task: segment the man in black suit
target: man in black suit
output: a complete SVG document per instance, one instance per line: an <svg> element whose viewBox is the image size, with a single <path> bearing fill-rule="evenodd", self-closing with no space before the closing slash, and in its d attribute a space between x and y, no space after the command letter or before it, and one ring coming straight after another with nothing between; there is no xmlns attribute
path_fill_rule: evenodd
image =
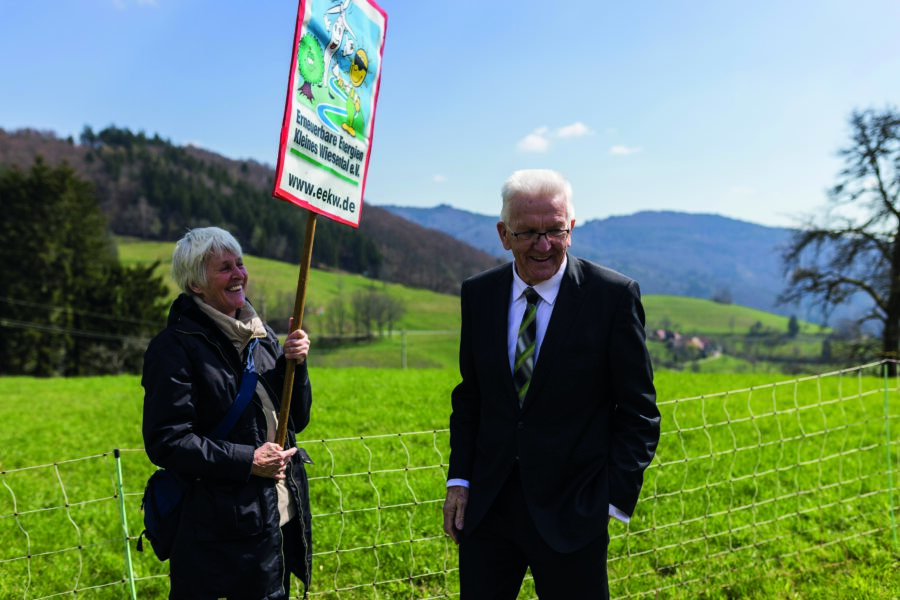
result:
<svg viewBox="0 0 900 600"><path fill-rule="evenodd" d="M465 280L461 293L460 384L453 390L450 422L451 450L443 528L459 546L461 600L516 599L528 566L540 598L574 600L609 597L606 563L609 518L627 522L635 509L645 471L654 454L660 435L660 415L656 405L651 363L645 342L644 315L637 283L618 273L568 254L575 223L570 184L558 173L547 170L516 171L503 185L501 219L496 226L504 248L512 251L514 261Z"/></svg>

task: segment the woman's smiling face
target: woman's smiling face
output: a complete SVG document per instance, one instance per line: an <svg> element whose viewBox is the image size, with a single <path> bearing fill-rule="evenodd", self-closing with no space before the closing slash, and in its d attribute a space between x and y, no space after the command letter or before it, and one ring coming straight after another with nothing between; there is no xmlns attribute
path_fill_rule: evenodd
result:
<svg viewBox="0 0 900 600"><path fill-rule="evenodd" d="M241 256L230 252L225 252L209 256L206 262L207 282L206 287L192 286L193 291L198 294L205 303L226 315L234 317L239 309L243 307L246 301L245 290L249 278Z"/></svg>

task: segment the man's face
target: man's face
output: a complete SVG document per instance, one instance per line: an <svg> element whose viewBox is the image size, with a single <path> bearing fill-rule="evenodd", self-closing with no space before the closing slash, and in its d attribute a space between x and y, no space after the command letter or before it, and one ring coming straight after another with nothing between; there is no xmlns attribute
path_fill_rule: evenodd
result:
<svg viewBox="0 0 900 600"><path fill-rule="evenodd" d="M554 197L520 195L510 199L508 209L508 225L502 221L497 223L497 230L504 248L512 251L517 272L525 283L532 286L547 280L557 273L564 260L566 251L571 243L571 232L560 239L552 239L548 236L540 236L537 240L527 241L515 237L511 233L542 232L575 228L575 220L567 221L566 201L562 195Z"/></svg>

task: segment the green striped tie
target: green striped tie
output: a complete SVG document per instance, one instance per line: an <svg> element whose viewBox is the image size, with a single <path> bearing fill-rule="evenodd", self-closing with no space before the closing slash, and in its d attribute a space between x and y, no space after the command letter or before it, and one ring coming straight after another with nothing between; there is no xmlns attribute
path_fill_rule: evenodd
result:
<svg viewBox="0 0 900 600"><path fill-rule="evenodd" d="M529 286L524 292L527 304L521 324L519 328L513 372L515 386L517 390L519 403L521 407L528 390L534 366L534 360L536 336L536 318L537 304L540 300L539 294Z"/></svg>

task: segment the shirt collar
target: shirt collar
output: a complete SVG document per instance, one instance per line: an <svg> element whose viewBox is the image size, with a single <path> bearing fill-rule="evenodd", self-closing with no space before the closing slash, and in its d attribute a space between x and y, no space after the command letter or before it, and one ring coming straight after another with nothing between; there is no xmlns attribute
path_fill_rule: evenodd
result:
<svg viewBox="0 0 900 600"><path fill-rule="evenodd" d="M567 253L558 271L558 272L549 279L533 286L529 286L519 277L513 262L513 299L514 301L520 298L527 287L532 287L537 291L540 296L542 301L552 306L555 302L560 288L561 282L567 266Z"/></svg>

